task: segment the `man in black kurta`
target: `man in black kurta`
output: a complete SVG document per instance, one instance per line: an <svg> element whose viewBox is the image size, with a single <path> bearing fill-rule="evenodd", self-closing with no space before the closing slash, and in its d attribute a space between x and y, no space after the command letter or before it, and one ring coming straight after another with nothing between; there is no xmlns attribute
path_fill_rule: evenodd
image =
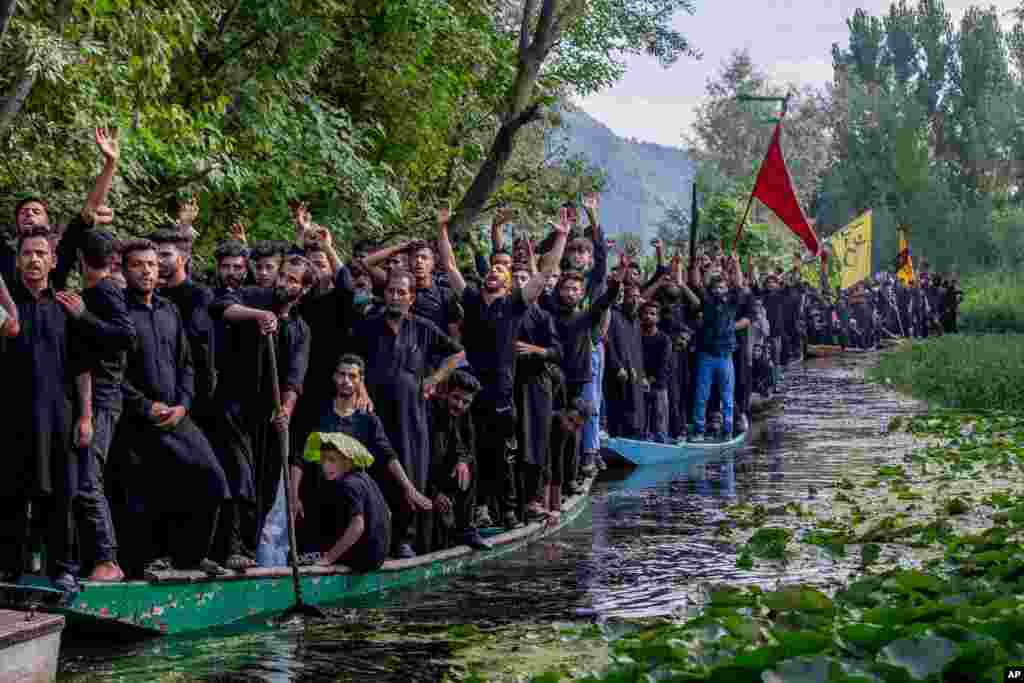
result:
<svg viewBox="0 0 1024 683"><path fill-rule="evenodd" d="M668 336L659 329L661 306L655 301L647 301L640 307L641 335L641 347L645 380L646 396L646 415L645 436L646 440L669 443L669 420L668 383L671 375L672 353L672 343Z"/></svg>
<svg viewBox="0 0 1024 683"><path fill-rule="evenodd" d="M366 385L375 408L410 480L419 492L427 489L430 460L430 445L427 400L437 385L462 356L462 347L431 323L410 314L413 299L414 277L406 271L393 268L385 288L385 309L382 315L370 318L358 324L350 341L350 350L366 361ZM399 557L414 557L413 540L418 535L421 548L432 529L432 518L417 515L395 488L387 485L383 490L393 514L392 550ZM427 376L428 359L432 357L446 357L440 372Z"/></svg>
<svg viewBox="0 0 1024 683"><path fill-rule="evenodd" d="M643 387L644 367L643 349L639 324L639 293L636 285L627 285L622 305L613 307L610 317L605 349L604 395L605 403L603 411L606 416L608 434L613 437L642 438L645 420L645 408Z"/></svg>
<svg viewBox="0 0 1024 683"><path fill-rule="evenodd" d="M226 552L228 568L246 569L255 565L254 557L263 523L275 500L283 464L278 432L287 426L303 388L308 366L310 343L310 329L298 312L298 302L316 281L313 267L303 256L288 256L279 272L275 288L249 287L227 293L210 308L213 318L222 318L232 324L240 344L240 353L223 361L224 376L217 393L218 421L214 439L231 488L233 502L223 528L222 552ZM268 356L270 344L274 344L283 412L276 416ZM278 431L271 430L271 419L276 419Z"/></svg>
<svg viewBox="0 0 1024 683"><path fill-rule="evenodd" d="M204 436L188 415L194 396L193 368L186 330L176 305L155 294L157 282L157 259L155 246L147 240L136 240L123 246L123 269L128 284L127 305L136 333L136 346L128 355L123 387L124 401L123 435L135 456L128 495L136 524L131 542L124 545L136 551L143 562L158 554L158 560L150 563L149 569L198 568L216 575L224 570L208 559L220 508L230 496L225 473ZM151 538L158 546L150 547Z"/></svg>
<svg viewBox="0 0 1024 683"><path fill-rule="evenodd" d="M6 349L0 356L0 374L9 387L19 390L18 400L6 401L6 417L8 428L4 474L0 481L0 578L14 581L25 567L26 531L31 531L32 550L36 550L40 531L46 535L47 572L60 588L74 591L77 566L74 559L70 501L76 490L77 459L72 446L73 418L72 403L75 399L80 422L74 428L76 441L84 445L91 436L91 380L82 361L86 355L78 348L73 321L48 284L55 257L44 228L24 232L19 240L17 263L19 278L11 283L10 292L17 309L20 334L7 340Z"/></svg>
<svg viewBox="0 0 1024 683"><path fill-rule="evenodd" d="M518 415L517 450L518 484L521 489L520 500L529 504L524 513L530 522L547 515L544 503L543 474L548 466L549 439L552 427L554 395L563 382L560 368L561 348L551 315L534 302L521 322L516 348L515 398ZM517 264L513 272L514 283L521 288L527 285L531 277L530 271Z"/></svg>
<svg viewBox="0 0 1024 683"><path fill-rule="evenodd" d="M541 271L532 276L524 288L513 288L511 270L503 264L493 263L481 288L468 287L458 268L447 230L447 213L443 211L439 218L439 246L453 290L460 296L463 310L463 327L462 342L466 349L466 359L483 386L473 405L475 428L489 437L479 441L477 457L479 518L490 519L489 511L501 514L506 527L513 528L520 521L515 509L517 494L515 461L507 458L507 446L516 436L516 418L514 402L516 343L522 319L544 290L548 276L560 263L570 228L567 218L557 229L551 253L545 255Z"/></svg>
<svg viewBox="0 0 1024 683"><path fill-rule="evenodd" d="M149 237L156 244L159 263L159 279L160 287L157 293L177 306L185 327L193 362L195 394L193 406L190 412L199 427L209 434L218 416L212 403L217 381L216 361L214 355L216 344L214 333L214 325L209 313L209 308L215 298L211 289L192 280L188 275L191 246L190 242L177 229L163 229Z"/></svg>

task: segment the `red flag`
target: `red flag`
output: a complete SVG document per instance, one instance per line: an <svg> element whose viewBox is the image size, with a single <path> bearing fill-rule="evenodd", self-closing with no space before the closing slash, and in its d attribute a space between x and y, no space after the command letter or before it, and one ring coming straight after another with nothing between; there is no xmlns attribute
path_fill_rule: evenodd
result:
<svg viewBox="0 0 1024 683"><path fill-rule="evenodd" d="M781 122L776 127L765 159L761 166L752 194L771 210L802 240L804 245L816 256L820 250L818 239L813 229L808 223L798 203L782 153L780 142Z"/></svg>

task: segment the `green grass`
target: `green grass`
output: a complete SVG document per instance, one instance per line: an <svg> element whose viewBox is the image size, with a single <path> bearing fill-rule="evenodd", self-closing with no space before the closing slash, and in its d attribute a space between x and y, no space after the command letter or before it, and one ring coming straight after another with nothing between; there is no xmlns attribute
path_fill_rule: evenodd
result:
<svg viewBox="0 0 1024 683"><path fill-rule="evenodd" d="M969 276L962 283L965 295L960 311L960 328L964 331L974 333L992 333L1007 332L1024 333L1024 274L1012 272L997 272Z"/></svg>
<svg viewBox="0 0 1024 683"><path fill-rule="evenodd" d="M880 355L878 365L868 371L868 378L874 381L892 385L917 398L945 407L979 411L996 410L1020 411L1024 405L1024 334L989 334L985 335L950 335L926 340Z"/></svg>

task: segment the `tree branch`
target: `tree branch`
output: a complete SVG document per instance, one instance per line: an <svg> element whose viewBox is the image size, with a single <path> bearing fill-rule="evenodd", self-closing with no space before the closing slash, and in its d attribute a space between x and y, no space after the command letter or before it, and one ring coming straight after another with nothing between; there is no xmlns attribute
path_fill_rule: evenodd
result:
<svg viewBox="0 0 1024 683"><path fill-rule="evenodd" d="M523 10L523 14L520 31L519 52L521 54L525 53L529 48L529 28L531 20L536 8L536 0L525 0Z"/></svg>
<svg viewBox="0 0 1024 683"><path fill-rule="evenodd" d="M16 10L17 0L0 0L0 41L2 41L11 20Z"/></svg>

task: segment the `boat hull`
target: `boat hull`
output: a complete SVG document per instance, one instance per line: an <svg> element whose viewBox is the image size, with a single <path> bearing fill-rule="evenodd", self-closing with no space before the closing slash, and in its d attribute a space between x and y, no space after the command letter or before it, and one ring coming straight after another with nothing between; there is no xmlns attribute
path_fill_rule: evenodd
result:
<svg viewBox="0 0 1024 683"><path fill-rule="evenodd" d="M709 441L698 443L666 444L622 438L609 438L603 445L605 458L633 465L653 465L683 462L691 458L728 453L742 447L747 439L748 433L744 432L733 437L730 441L720 442Z"/></svg>
<svg viewBox="0 0 1024 683"><path fill-rule="evenodd" d="M0 672L5 683L47 683L56 680L61 634L65 621L62 616L42 613L27 613L18 611L0 610Z"/></svg>
<svg viewBox="0 0 1024 683"><path fill-rule="evenodd" d="M294 604L291 569L284 567L256 569L212 579L201 572L172 571L155 573L151 580L114 583L83 582L82 591L69 600L64 594L46 587L20 584L0 584L0 605L23 609L30 604L40 605L40 609L66 616L71 627L135 631L139 635L162 635L195 632L259 616L282 612ZM586 481L585 492L567 500L558 523L535 523L491 537L493 549L477 551L461 546L406 560L390 560L378 571L365 574L353 574L336 567L302 567L300 571L304 600L309 604L326 604L421 583L461 573L482 562L499 557L555 533L580 515L586 507L591 479Z"/></svg>

